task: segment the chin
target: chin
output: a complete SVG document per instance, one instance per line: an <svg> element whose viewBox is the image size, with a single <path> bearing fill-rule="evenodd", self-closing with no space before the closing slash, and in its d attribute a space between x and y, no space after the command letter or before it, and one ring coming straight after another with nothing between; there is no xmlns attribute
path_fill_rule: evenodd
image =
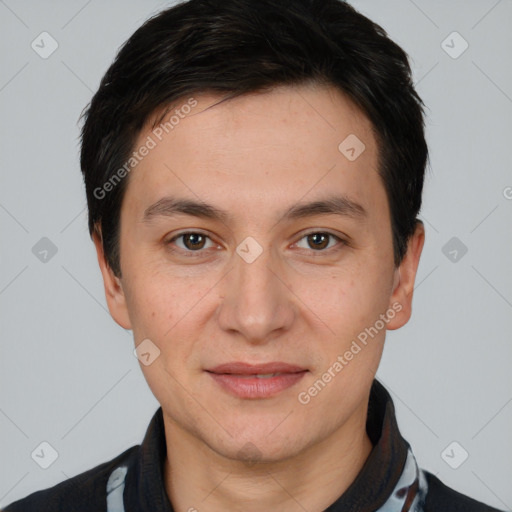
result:
<svg viewBox="0 0 512 512"><path fill-rule="evenodd" d="M262 464L273 464L278 463L295 456L300 452L300 450L291 446L284 446L281 444L277 450L276 447L266 445L264 446L255 444L252 442L248 441L239 448L234 447L227 453L223 455L235 461L241 462L249 466L253 466L255 467Z"/></svg>
<svg viewBox="0 0 512 512"><path fill-rule="evenodd" d="M255 465L259 463L275 463L297 455L309 445L306 439L299 439L293 438L294 432L284 430L277 436L277 431L270 435L268 429L263 429L260 434L255 433L253 428L250 436L244 435L230 437L226 435L220 443L218 441L213 443L207 442L214 451L231 460L243 462L250 465ZM295 435L299 432L295 429Z"/></svg>

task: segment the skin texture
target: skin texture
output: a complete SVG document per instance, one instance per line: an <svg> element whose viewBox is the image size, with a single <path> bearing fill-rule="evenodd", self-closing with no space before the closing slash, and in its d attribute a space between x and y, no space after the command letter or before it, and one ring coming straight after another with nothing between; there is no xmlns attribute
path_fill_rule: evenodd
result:
<svg viewBox="0 0 512 512"><path fill-rule="evenodd" d="M365 427L369 391L382 355L386 329L398 329L409 320L416 273L424 241L424 227L419 223L400 268L394 268L391 223L386 193L379 174L376 142L370 121L336 89L324 86L280 87L263 94L252 94L218 104L220 96L196 95L197 106L163 137L131 173L121 212L121 279L114 276L106 264L98 236L94 238L110 311L117 324L133 331L136 345L149 338L161 352L150 366L140 365L146 380L163 409L167 444L166 489L175 510L322 511L336 500L354 480L372 449ZM298 384L265 399L244 399L229 395L204 370L233 360L256 364L277 361L299 365L309 371ZM170 195L210 203L232 215L226 222L184 215L152 217L147 223L142 220L146 209L160 199ZM343 194L365 208L365 218L322 214L290 221L281 219L284 211L292 205L324 198L332 193ZM356 337L394 306L396 314L307 404L299 403L298 394L309 389L350 347ZM365 144L365 151L352 162L338 150L340 142L353 133ZM252 263L246 262L235 250L249 236L264 250ZM207 238L180 237L169 243L171 237L191 231ZM152 133L150 125L141 131L137 147ZM327 233L335 236L311 241L311 233Z"/></svg>

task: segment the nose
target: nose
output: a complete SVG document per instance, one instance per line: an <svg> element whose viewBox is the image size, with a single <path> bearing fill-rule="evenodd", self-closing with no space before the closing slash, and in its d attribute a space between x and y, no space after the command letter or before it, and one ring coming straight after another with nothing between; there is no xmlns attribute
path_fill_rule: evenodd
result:
<svg viewBox="0 0 512 512"><path fill-rule="evenodd" d="M222 282L222 294L224 298L217 311L217 320L221 329L235 333L251 344L264 344L277 337L282 335L290 329L297 315L298 308L290 285L286 280L286 269L270 251L264 250L255 260L245 259L236 252L233 256L233 267Z"/></svg>

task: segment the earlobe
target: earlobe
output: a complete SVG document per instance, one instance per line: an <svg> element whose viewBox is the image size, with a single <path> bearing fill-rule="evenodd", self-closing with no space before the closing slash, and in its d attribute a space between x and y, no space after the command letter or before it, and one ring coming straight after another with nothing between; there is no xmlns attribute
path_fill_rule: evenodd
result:
<svg viewBox="0 0 512 512"><path fill-rule="evenodd" d="M393 330L398 329L407 323L412 313L412 303L414 287L417 271L425 239L425 231L422 221L417 221L415 231L408 241L408 249L399 267L395 271L395 275L392 294L390 298L389 307L397 311L396 315L387 323L387 330Z"/></svg>
<svg viewBox="0 0 512 512"><path fill-rule="evenodd" d="M96 250L98 261L102 275L106 300L111 316L119 325L125 329L131 329L131 323L129 318L125 295L122 283L120 279L114 273L106 260L103 248L101 233L98 228L92 235Z"/></svg>

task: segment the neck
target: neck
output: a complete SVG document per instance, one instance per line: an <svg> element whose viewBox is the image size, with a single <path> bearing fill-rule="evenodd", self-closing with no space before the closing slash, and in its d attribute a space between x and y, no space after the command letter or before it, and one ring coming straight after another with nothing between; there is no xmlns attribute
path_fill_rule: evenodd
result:
<svg viewBox="0 0 512 512"><path fill-rule="evenodd" d="M232 510L235 503L248 512L261 512L271 510L279 510L283 512L323 511L338 499L356 478L373 448L372 444L366 432L366 408L364 414L351 418L334 433L296 455L277 462L249 464L222 456L189 432L182 429L167 417L165 423L167 454L164 472L165 487L175 512L209 511L214 512Z"/></svg>

